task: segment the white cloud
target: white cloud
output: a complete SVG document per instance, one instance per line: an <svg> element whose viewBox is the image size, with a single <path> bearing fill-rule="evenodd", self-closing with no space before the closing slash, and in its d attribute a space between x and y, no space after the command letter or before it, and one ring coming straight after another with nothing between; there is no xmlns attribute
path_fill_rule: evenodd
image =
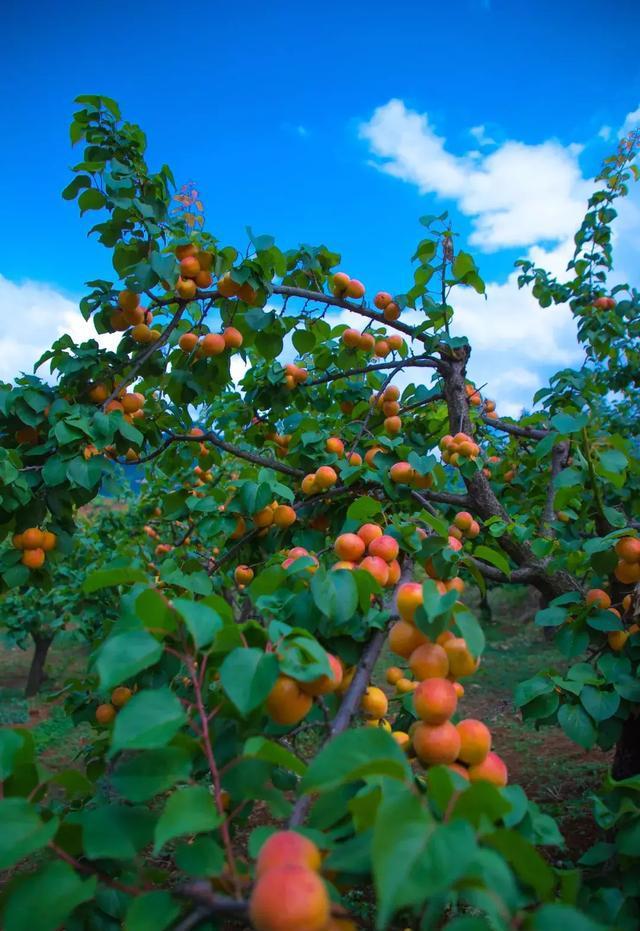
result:
<svg viewBox="0 0 640 931"><path fill-rule="evenodd" d="M489 146L496 145L496 141L487 134L485 125L483 124L473 127L469 130L470 135L474 137L480 146Z"/></svg>
<svg viewBox="0 0 640 931"><path fill-rule="evenodd" d="M0 380L10 381L22 372L32 373L34 364L41 355L57 338L68 332L77 343L94 337L103 345L114 348L119 338L119 334L98 337L92 323L83 319L75 302L51 286L43 283L31 281L15 283L0 274L0 312L2 323L0 334ZM36 373L43 377L48 371L48 366L44 366Z"/></svg>
<svg viewBox="0 0 640 931"><path fill-rule="evenodd" d="M636 128L640 127L640 105L636 110L632 111L627 114L618 134L620 138L624 136L632 130Z"/></svg>
<svg viewBox="0 0 640 931"><path fill-rule="evenodd" d="M368 141L372 153L381 160L373 163L379 170L417 186L422 194L430 193L454 200L462 213L472 218L473 231L469 241L487 252L506 247L529 246L540 241L560 241L572 235L583 213L590 186L582 176L578 162L580 147L574 144L565 146L551 139L535 145L510 140L479 159L477 154L456 155L447 150L445 138L436 134L427 114L409 110L400 99L394 99L375 110L370 120L360 125L360 136ZM476 137L484 127L475 127Z"/></svg>
<svg viewBox="0 0 640 931"><path fill-rule="evenodd" d="M609 125L603 125L598 132L598 136L602 139L606 141L611 137L612 129Z"/></svg>

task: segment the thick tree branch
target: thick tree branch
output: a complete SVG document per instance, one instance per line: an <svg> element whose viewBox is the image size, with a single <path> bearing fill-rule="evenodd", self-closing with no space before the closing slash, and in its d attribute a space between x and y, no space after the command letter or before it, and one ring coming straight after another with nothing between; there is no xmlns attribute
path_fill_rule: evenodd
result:
<svg viewBox="0 0 640 931"><path fill-rule="evenodd" d="M567 441L562 441L555 444L552 450L551 472L547 489L544 508L542 513L539 530L540 533L551 532L549 525L554 520L555 514L553 505L555 496L555 479L565 466L569 449L569 445Z"/></svg>
<svg viewBox="0 0 640 931"><path fill-rule="evenodd" d="M539 429L531 427L524 427L514 424L508 423L504 421L490 418L486 415L482 415L482 419L484 423L496 429L510 434L519 437L539 440L544 438L549 434L550 430Z"/></svg>
<svg viewBox="0 0 640 931"><path fill-rule="evenodd" d="M373 363L364 367L355 368L333 372L314 380L304 382L300 387L312 387L355 375L363 374L373 371L389 369L389 368L398 370L410 367L417 367L436 368L437 360L425 355L392 362Z"/></svg>

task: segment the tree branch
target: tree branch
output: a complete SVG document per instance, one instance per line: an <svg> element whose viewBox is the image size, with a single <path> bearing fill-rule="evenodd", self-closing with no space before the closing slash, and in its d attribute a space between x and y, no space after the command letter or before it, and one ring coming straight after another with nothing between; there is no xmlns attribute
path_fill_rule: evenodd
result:
<svg viewBox="0 0 640 931"><path fill-rule="evenodd" d="M437 360L425 355L403 360L392 362L374 363L364 367L342 370L334 372L313 380L302 383L301 387L310 387L323 384L343 378L347 378L354 375L364 374L371 371L382 370L390 368L395 369L403 369L409 367L417 367L436 368Z"/></svg>
<svg viewBox="0 0 640 931"><path fill-rule="evenodd" d="M544 438L549 434L550 430L539 429L531 427L524 427L508 423L504 421L489 418L486 414L482 414L482 419L484 423L496 429L519 437L539 440Z"/></svg>

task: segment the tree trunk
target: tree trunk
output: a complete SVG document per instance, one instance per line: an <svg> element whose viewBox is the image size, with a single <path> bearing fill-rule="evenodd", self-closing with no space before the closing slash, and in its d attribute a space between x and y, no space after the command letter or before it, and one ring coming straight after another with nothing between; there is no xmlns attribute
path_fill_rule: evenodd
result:
<svg viewBox="0 0 640 931"><path fill-rule="evenodd" d="M25 692L27 698L32 697L38 693L44 680L45 674L44 669L47 655L54 638L53 636L44 636L40 634L32 634L35 647L29 672Z"/></svg>
<svg viewBox="0 0 640 931"><path fill-rule="evenodd" d="M615 754L612 769L612 775L614 779L621 780L636 776L640 773L640 715L633 714L624 722L622 734L616 745Z"/></svg>

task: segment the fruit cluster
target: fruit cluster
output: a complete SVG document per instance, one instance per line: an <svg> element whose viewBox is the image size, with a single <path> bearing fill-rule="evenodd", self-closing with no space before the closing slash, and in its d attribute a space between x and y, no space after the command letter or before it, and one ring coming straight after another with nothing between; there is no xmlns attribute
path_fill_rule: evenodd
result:
<svg viewBox="0 0 640 931"><path fill-rule="evenodd" d="M213 253L201 251L192 243L178 246L175 251L179 266L179 276L176 286L176 292L183 300L192 300L195 296L198 289L205 289L211 286L212 280Z"/></svg>
<svg viewBox="0 0 640 931"><path fill-rule="evenodd" d="M179 347L187 354L193 353L196 358L207 358L221 354L227 349L239 349L243 343L243 337L239 330L234 327L226 327L221 334L209 333L200 338L195 332L187 332L181 335L178 341Z"/></svg>
<svg viewBox="0 0 640 931"><path fill-rule="evenodd" d="M297 516L295 509L288 505L284 505L275 500L270 504L254 513L252 518L255 526L260 530L266 530L273 525L279 529L285 529L295 523Z"/></svg>
<svg viewBox="0 0 640 931"><path fill-rule="evenodd" d="M451 525L448 529L449 536L461 541L464 539L474 539L480 534L480 525L469 512L461 511L456 514Z"/></svg>
<svg viewBox="0 0 640 931"><path fill-rule="evenodd" d="M331 654L326 653L331 671L330 675L323 675L314 680L305 682L284 674L280 674L270 692L266 704L267 711L274 722L282 726L293 726L305 718L311 709L315 697L326 695L338 691L342 683L343 675L343 667L339 659ZM292 562L304 555L310 556L306 551L294 557L289 557Z"/></svg>
<svg viewBox="0 0 640 931"><path fill-rule="evenodd" d="M285 365L284 385L288 390L292 390L304 382L305 382L308 377L308 371L292 363L289 363Z"/></svg>
<svg viewBox="0 0 640 931"><path fill-rule="evenodd" d="M278 831L270 836L261 847L256 863L256 880L250 896L249 913L252 925L258 931L282 931L286 929L303 931L356 931L356 925L346 917L342 917L340 908L332 904L326 887L320 875L322 858L317 846L306 837L294 831Z"/></svg>
<svg viewBox="0 0 640 931"><path fill-rule="evenodd" d="M585 601L588 606L613 613L618 619L622 619L621 611L612 606L611 599L608 593L601 589L590 589L586 594ZM608 645L615 652L622 651L630 637L640 632L640 625L633 623L628 628L610 631L607 634ZM621 604L622 611L625 615L632 607L632 597L630 593L623 597Z"/></svg>
<svg viewBox="0 0 640 931"><path fill-rule="evenodd" d="M95 718L97 723L104 726L111 724L114 720L118 711L132 698L132 690L125 686L117 686L110 695L110 701L98 705L95 712Z"/></svg>
<svg viewBox="0 0 640 931"><path fill-rule="evenodd" d="M464 694L464 688L458 680L472 675L478 666L464 639L444 630L433 643L415 624L415 612L423 602L422 585L410 582L400 586L397 593L397 607L401 619L392 626L389 635L389 650L406 659L416 682L412 682L399 667L391 667L386 678L401 692L413 691L415 712L419 720L408 732L396 731L392 734L399 744L411 750L425 766L449 764L461 775L474 781L483 779L505 786L507 779L506 767L497 754L491 752L491 734L483 723L470 718L455 724L451 720L456 712L458 701ZM460 590L461 579L451 580L450 588ZM446 590L446 583L439 582L440 590Z"/></svg>
<svg viewBox="0 0 640 931"><path fill-rule="evenodd" d="M400 565L397 558L399 554L399 544L395 538L387 534L376 524L364 523L356 533L344 533L337 537L334 544L334 549L339 561L331 568L336 569L352 570L357 568L369 572L380 585L385 587L395 585L399 581L401 573Z"/></svg>
<svg viewBox="0 0 640 931"><path fill-rule="evenodd" d="M47 552L54 550L57 544L57 538L55 533L35 527L31 527L20 533L15 534L12 541L15 548L22 551L21 563L31 569L39 569L44 565Z"/></svg>
<svg viewBox="0 0 640 931"><path fill-rule="evenodd" d="M307 571L311 574L315 573L319 566L319 562L316 556L308 551L305 547L297 546L287 550L282 566L284 569L288 569L292 565L299 559L306 557L312 561L312 564L307 567Z"/></svg>
<svg viewBox="0 0 640 931"><path fill-rule="evenodd" d="M346 273L340 272L333 275L331 283L331 290L335 297L344 298L359 299L363 297L365 292L365 287L359 280L350 278Z"/></svg>
<svg viewBox="0 0 640 931"><path fill-rule="evenodd" d="M315 473L310 473L304 476L301 485L302 493L309 495L326 490L336 484L338 476L335 470L330 466L322 466L317 469Z"/></svg>
<svg viewBox="0 0 640 931"><path fill-rule="evenodd" d="M455 436L447 435L442 438L439 445L442 452L442 460L446 463L455 466L459 465L463 459L475 461L480 454L480 448L470 436L462 432L458 432Z"/></svg>
<svg viewBox="0 0 640 931"><path fill-rule="evenodd" d="M389 477L395 483L401 485L409 485L417 489L427 489L431 487L433 483L433 479L430 474L422 475L413 468L408 461L400 461L393 464L389 471Z"/></svg>
<svg viewBox="0 0 640 931"><path fill-rule="evenodd" d="M640 538L628 536L619 539L615 545L615 551L619 559L614 571L615 576L622 584L635 584L640 582Z"/></svg>
<svg viewBox="0 0 640 931"><path fill-rule="evenodd" d="M135 339L137 327L145 327L144 331L137 332L154 333L154 337L142 340L136 339L140 342L151 342L160 336L159 331L151 331L149 327L153 320L153 313L140 305L140 295L135 292L126 289L119 292L118 299L118 307L111 312L110 319L110 324L113 330L123 332L133 327L132 335Z"/></svg>
<svg viewBox="0 0 640 931"><path fill-rule="evenodd" d="M401 313L399 305L393 299L392 295L387 292L381 291L374 296L374 304L376 308L383 311L384 318L389 322L393 322L399 318Z"/></svg>
<svg viewBox="0 0 640 931"><path fill-rule="evenodd" d="M379 358L385 358L391 351L399 351L403 345L403 340L398 334L386 335L382 338L378 339L371 333L367 331L360 331L354 328L346 328L341 335L341 340L344 346L351 349L357 349L374 355Z"/></svg>

